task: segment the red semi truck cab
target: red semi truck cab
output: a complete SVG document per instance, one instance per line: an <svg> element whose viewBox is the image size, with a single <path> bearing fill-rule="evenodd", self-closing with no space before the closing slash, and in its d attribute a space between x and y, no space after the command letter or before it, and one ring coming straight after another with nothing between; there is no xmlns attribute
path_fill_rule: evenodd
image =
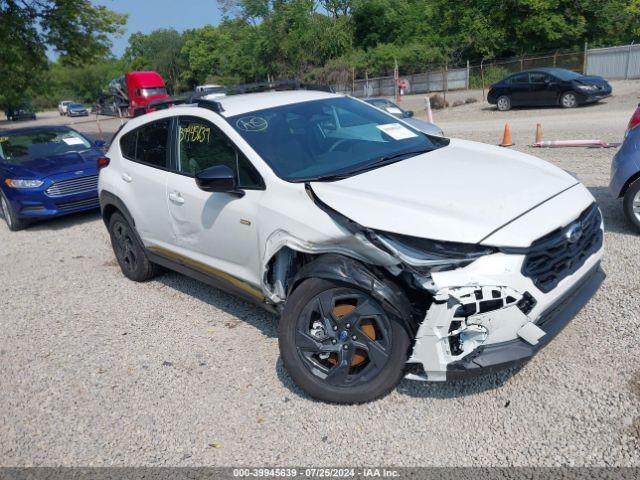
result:
<svg viewBox="0 0 640 480"><path fill-rule="evenodd" d="M157 72L151 71L138 71L136 72L130 72L125 74L125 81L129 103L129 112L130 116L135 116L146 112L148 104L153 101L169 97L164 80Z"/></svg>

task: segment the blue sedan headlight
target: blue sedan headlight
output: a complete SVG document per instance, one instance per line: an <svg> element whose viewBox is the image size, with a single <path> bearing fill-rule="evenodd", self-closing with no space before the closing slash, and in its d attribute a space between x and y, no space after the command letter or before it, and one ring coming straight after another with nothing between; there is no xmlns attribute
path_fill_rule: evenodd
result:
<svg viewBox="0 0 640 480"><path fill-rule="evenodd" d="M22 189L31 188L36 188L41 186L44 182L40 180L26 179L6 179L5 181L6 185L12 188Z"/></svg>

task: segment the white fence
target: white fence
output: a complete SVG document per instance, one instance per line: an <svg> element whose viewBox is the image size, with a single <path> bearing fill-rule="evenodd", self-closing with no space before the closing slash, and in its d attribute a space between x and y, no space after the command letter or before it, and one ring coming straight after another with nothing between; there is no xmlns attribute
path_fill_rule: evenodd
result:
<svg viewBox="0 0 640 480"><path fill-rule="evenodd" d="M587 75L598 75L610 79L629 79L640 78L640 45L635 45L631 45L592 49L587 50L586 63L586 67L585 71Z"/></svg>

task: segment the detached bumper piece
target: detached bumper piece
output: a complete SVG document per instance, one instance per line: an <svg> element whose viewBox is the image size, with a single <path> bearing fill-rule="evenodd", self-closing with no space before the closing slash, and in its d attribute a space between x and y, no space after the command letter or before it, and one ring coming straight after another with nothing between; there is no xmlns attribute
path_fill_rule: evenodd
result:
<svg viewBox="0 0 640 480"><path fill-rule="evenodd" d="M529 360L555 337L584 306L599 288L606 276L598 263L578 284L543 314L536 325L545 332L536 345L532 345L521 339L479 347L476 351L463 359L449 364L447 368L447 379L487 372L521 364Z"/></svg>

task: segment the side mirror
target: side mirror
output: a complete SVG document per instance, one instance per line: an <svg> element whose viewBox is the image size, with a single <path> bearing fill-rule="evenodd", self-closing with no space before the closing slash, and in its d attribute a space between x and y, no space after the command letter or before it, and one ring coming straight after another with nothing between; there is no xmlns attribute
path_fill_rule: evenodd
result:
<svg viewBox="0 0 640 480"><path fill-rule="evenodd" d="M237 189L236 178L234 171L229 167L225 165L214 165L196 174L195 179L197 186L202 190L208 192L233 193L239 193Z"/></svg>
<svg viewBox="0 0 640 480"><path fill-rule="evenodd" d="M106 145L106 141L104 140L95 140L94 142L94 146L100 148L104 147Z"/></svg>
<svg viewBox="0 0 640 480"><path fill-rule="evenodd" d="M412 111L405 111L405 117L406 117L410 118L414 116L414 112Z"/></svg>

